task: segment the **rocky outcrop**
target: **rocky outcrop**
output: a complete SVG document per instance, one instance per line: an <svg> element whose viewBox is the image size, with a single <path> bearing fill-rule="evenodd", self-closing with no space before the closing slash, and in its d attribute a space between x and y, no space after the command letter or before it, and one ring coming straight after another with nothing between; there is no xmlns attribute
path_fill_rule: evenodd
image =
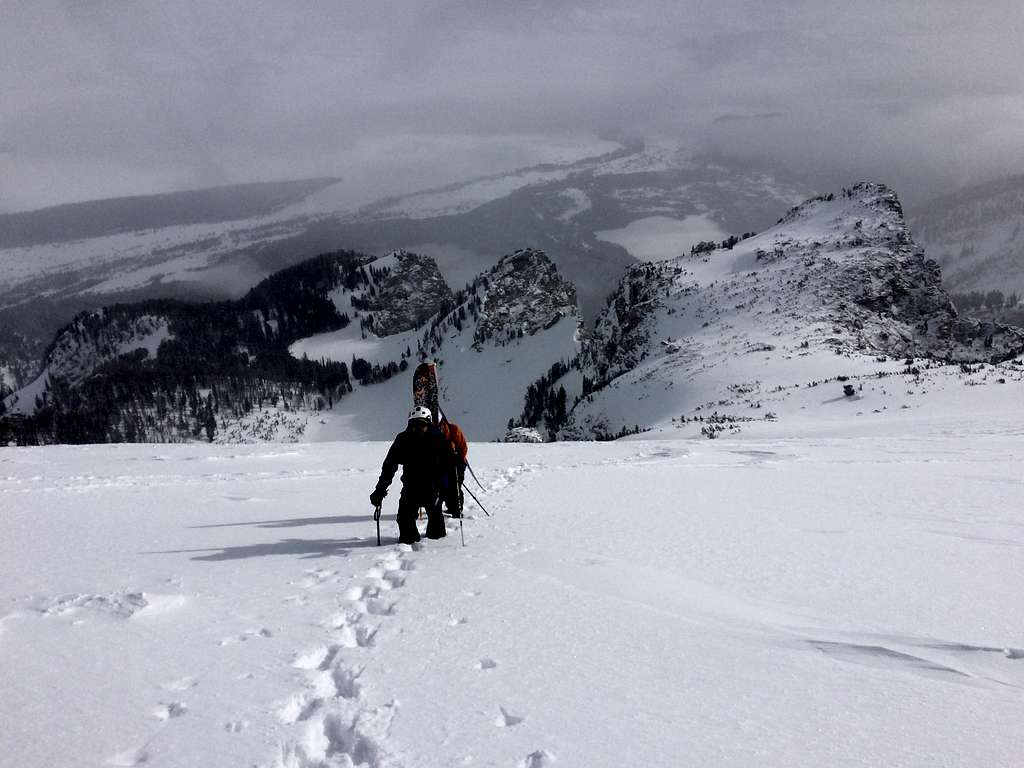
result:
<svg viewBox="0 0 1024 768"><path fill-rule="evenodd" d="M620 419L620 411L636 400L656 397L649 387L661 387L666 397L688 408L687 396L670 394L677 383L708 393L704 404L730 400L729 384L750 376L751 364L740 362L757 354L757 378L776 377L789 384L789 362L812 355L825 372L838 355L927 358L956 363L1000 362L1024 354L1024 329L960 317L943 286L941 270L912 239L895 192L880 184L860 184L836 194L814 198L790 210L775 227L748 239L728 239L723 245L670 260L635 266L626 273L591 333L582 357L583 389L564 434L591 437L620 425L633 425ZM639 415L659 411L653 406L632 408Z"/></svg>
<svg viewBox="0 0 1024 768"><path fill-rule="evenodd" d="M380 282L373 294L363 297L363 308L373 316L372 328L378 336L386 336L416 328L452 300L452 292L440 272L435 261L428 257L402 251L392 254L396 264Z"/></svg>
<svg viewBox="0 0 1024 768"><path fill-rule="evenodd" d="M476 347L488 341L500 344L525 336L530 336L557 323L564 317L579 315L575 286L560 276L555 266L544 251L526 248L503 257L485 277L485 292L474 340Z"/></svg>

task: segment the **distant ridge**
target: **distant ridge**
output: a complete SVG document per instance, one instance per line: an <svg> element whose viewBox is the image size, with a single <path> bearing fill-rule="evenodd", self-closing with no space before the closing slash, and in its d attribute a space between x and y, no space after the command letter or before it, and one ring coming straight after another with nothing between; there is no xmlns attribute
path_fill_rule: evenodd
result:
<svg viewBox="0 0 1024 768"><path fill-rule="evenodd" d="M0 248L24 247L45 243L63 242L168 226L207 223L249 218L269 213L338 182L339 178L324 177L310 179L274 182L259 182L153 195L122 197L59 205L31 211L0 215Z"/></svg>

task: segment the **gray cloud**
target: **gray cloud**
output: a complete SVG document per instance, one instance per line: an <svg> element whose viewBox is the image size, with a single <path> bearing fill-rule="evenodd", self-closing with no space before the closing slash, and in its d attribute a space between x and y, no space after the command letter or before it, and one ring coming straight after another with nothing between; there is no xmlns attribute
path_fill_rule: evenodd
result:
<svg viewBox="0 0 1024 768"><path fill-rule="evenodd" d="M1024 55L1019 50L1024 14L1019 3L999 0L969 7L958 1L791 2L780 8L761 2L539 2L449 2L311 3L172 0L165 3L45 2L9 0L0 11L0 146L0 209L11 210L80 199L264 179L337 174L359 181L367 197L549 159L543 136L563 143L590 135L671 136L708 151L768 158L829 185L880 176L918 198L941 186L1024 170Z"/></svg>

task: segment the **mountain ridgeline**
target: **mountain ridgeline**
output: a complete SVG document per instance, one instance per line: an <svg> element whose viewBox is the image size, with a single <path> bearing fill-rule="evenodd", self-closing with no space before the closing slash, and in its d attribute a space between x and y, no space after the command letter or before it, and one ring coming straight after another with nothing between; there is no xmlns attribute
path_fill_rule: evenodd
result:
<svg viewBox="0 0 1024 768"><path fill-rule="evenodd" d="M708 407L742 404L756 411L764 401L783 401L802 379L836 377L837 361L928 360L958 365L1009 360L1024 353L1024 330L960 317L942 286L940 268L913 242L896 195L883 185L863 184L797 205L764 233L726 239L675 258L630 267L590 330L584 330L576 290L543 251L527 248L511 253L453 293L432 258L402 251L377 259L350 250L326 253L274 274L237 301L200 304L165 300L116 305L81 314L56 335L40 379L3 399L0 439L22 443L244 439L237 424L265 411L340 417L363 437L386 437L391 427L372 415L405 411L409 387L383 385L415 360L435 359L440 366L445 407L477 439L497 439L510 429L537 428L550 439L608 439L665 423L669 416L704 420Z"/></svg>

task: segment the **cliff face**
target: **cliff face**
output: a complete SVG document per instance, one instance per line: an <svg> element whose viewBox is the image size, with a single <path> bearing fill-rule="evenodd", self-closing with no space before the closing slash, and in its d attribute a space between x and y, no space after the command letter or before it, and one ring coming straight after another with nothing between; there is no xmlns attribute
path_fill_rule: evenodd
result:
<svg viewBox="0 0 1024 768"><path fill-rule="evenodd" d="M418 327L452 299L452 293L440 272L435 261L428 257L401 251L384 260L391 262L386 273L374 283L372 291L362 296L362 308L372 316L372 328L378 336L387 336Z"/></svg>
<svg viewBox="0 0 1024 768"><path fill-rule="evenodd" d="M564 317L579 315L575 286L560 276L555 266L543 251L528 248L503 257L493 269L485 275L486 287L475 338L477 345L489 340L499 344L525 335L529 336L552 326Z"/></svg>

